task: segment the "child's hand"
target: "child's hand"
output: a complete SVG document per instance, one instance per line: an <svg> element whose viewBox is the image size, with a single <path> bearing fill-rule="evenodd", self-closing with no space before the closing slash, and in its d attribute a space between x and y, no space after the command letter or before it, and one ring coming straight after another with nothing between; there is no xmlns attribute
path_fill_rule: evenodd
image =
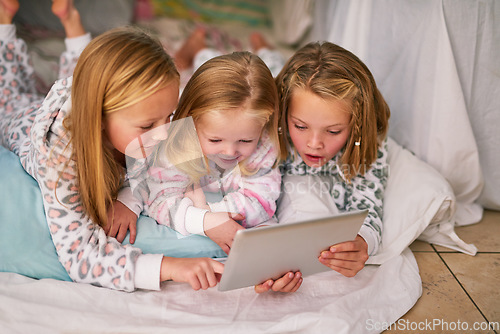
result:
<svg viewBox="0 0 500 334"><path fill-rule="evenodd" d="M206 212L204 219L204 231L207 236L221 247L226 254L229 254L233 239L237 231L244 228L234 220L240 220L244 219L244 215L224 212Z"/></svg>
<svg viewBox="0 0 500 334"><path fill-rule="evenodd" d="M186 197L192 200L194 206L198 208L210 210L210 209L207 203L205 195L202 189L197 185L193 185L188 188L185 193L185 197Z"/></svg>
<svg viewBox="0 0 500 334"><path fill-rule="evenodd" d="M188 282L194 290L205 289L216 286L220 279L224 269L224 265L218 261L208 258L181 258L163 257L161 268L161 281L168 280L172 280L178 282Z"/></svg>
<svg viewBox="0 0 500 334"><path fill-rule="evenodd" d="M355 239L356 240L341 243L331 246L329 250L324 251L320 254L319 261L323 264L347 277L354 277L360 270L364 268L365 263L369 258L367 250L368 248L366 241L358 234Z"/></svg>
<svg viewBox="0 0 500 334"><path fill-rule="evenodd" d="M277 292L294 292L298 290L301 285L303 281L302 277L301 272L292 273L294 272L288 272L280 278L275 281L271 279L264 282L254 287L256 293L261 293L266 292L270 290Z"/></svg>
<svg viewBox="0 0 500 334"><path fill-rule="evenodd" d="M108 223L104 229L105 233L109 236L114 237L121 243L125 238L128 230L130 230L130 234L129 241L132 245L135 241L136 235L136 223L138 218L134 212L133 212L121 202L115 201L112 206L108 209Z"/></svg>

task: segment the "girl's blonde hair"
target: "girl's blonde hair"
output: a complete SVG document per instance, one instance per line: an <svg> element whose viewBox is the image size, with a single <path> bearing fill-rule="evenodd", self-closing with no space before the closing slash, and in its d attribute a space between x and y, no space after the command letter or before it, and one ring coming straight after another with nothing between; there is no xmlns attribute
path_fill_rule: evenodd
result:
<svg viewBox="0 0 500 334"><path fill-rule="evenodd" d="M121 164L115 160L113 147L106 144L103 130L107 115L140 102L165 87L172 84L179 85L179 75L171 58L158 40L141 30L127 27L113 29L93 39L81 54L74 71L72 90L72 109L64 123L70 134L70 144L72 148L72 157L76 163L76 171L80 197L86 214L95 222L102 226L107 225L107 208L116 197L124 176L124 170Z"/></svg>
<svg viewBox="0 0 500 334"><path fill-rule="evenodd" d="M231 113L239 112L241 110L261 124L264 130L268 133L275 148L279 152L279 140L277 131L278 123L278 96L274 80L270 71L263 61L257 56L249 52L235 52L231 54L224 55L210 59L197 69L187 84L181 96L173 121L191 116L196 126L201 117L206 115L212 116L230 117ZM257 172L248 167L246 161L242 161L239 166L241 171L245 176ZM169 152L170 156L168 158L171 163L176 161L175 152ZM193 175L192 171L184 171L196 181L201 175Z"/></svg>
<svg viewBox="0 0 500 334"><path fill-rule="evenodd" d="M281 154L281 159L286 159L293 146L288 134L287 120L288 116L288 108L295 89L304 89L326 100L331 99L348 101L351 106L351 120L349 126L350 132L340 162L340 166L347 180L350 180L359 173L363 175L372 163L376 160L379 142L386 136L390 114L389 107L377 87L374 79L370 71L360 59L350 52L339 46L329 42L314 42L306 45L296 52L288 61L276 79L278 89L280 113L279 124L282 130L280 134Z"/></svg>

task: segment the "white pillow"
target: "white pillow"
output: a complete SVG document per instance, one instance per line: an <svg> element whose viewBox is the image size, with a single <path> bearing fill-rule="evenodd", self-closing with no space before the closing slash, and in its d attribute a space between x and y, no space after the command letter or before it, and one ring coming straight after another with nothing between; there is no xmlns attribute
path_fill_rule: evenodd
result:
<svg viewBox="0 0 500 334"><path fill-rule="evenodd" d="M454 232L455 197L452 188L443 176L432 167L403 148L392 139L388 137L388 150L389 174L384 200L384 207L382 245L377 254L369 258L367 264L380 264L398 255L416 239L434 243L460 251L471 255L475 254L477 250L475 246L464 243Z"/></svg>

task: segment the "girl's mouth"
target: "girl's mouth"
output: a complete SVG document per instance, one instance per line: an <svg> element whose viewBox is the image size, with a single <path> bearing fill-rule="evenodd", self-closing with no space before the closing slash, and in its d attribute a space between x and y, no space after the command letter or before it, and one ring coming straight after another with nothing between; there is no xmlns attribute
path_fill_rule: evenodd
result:
<svg viewBox="0 0 500 334"><path fill-rule="evenodd" d="M219 157L219 158L222 162L229 163L234 163L238 162L239 157L225 158Z"/></svg>
<svg viewBox="0 0 500 334"><path fill-rule="evenodd" d="M313 155L309 154L305 154L305 156L306 156L308 160L313 161L314 161L318 162L323 160L323 157L321 156Z"/></svg>
<svg viewBox="0 0 500 334"><path fill-rule="evenodd" d="M326 162L324 156L308 154L304 154L303 157L306 164L311 167L319 167L323 165Z"/></svg>

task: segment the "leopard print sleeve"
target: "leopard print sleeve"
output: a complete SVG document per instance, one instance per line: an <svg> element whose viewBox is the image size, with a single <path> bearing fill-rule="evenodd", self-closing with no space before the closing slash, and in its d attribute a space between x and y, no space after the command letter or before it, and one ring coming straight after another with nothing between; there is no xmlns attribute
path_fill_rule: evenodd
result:
<svg viewBox="0 0 500 334"><path fill-rule="evenodd" d="M79 57L81 53L86 46L91 40L91 36L89 32L85 34L77 37L67 38L65 40L66 49L61 55L59 61L59 67L58 78L61 79L66 78L72 76L77 63Z"/></svg>
<svg viewBox="0 0 500 334"><path fill-rule="evenodd" d="M382 239L382 235L383 225L382 221L383 215L383 199L389 171L387 160L387 139L379 146L378 157L369 170L362 176L358 176L353 179L351 184L346 188L345 205L346 211L361 210L368 210L368 214L360 231L360 235L364 238L368 245L368 254L373 255L377 253Z"/></svg>

